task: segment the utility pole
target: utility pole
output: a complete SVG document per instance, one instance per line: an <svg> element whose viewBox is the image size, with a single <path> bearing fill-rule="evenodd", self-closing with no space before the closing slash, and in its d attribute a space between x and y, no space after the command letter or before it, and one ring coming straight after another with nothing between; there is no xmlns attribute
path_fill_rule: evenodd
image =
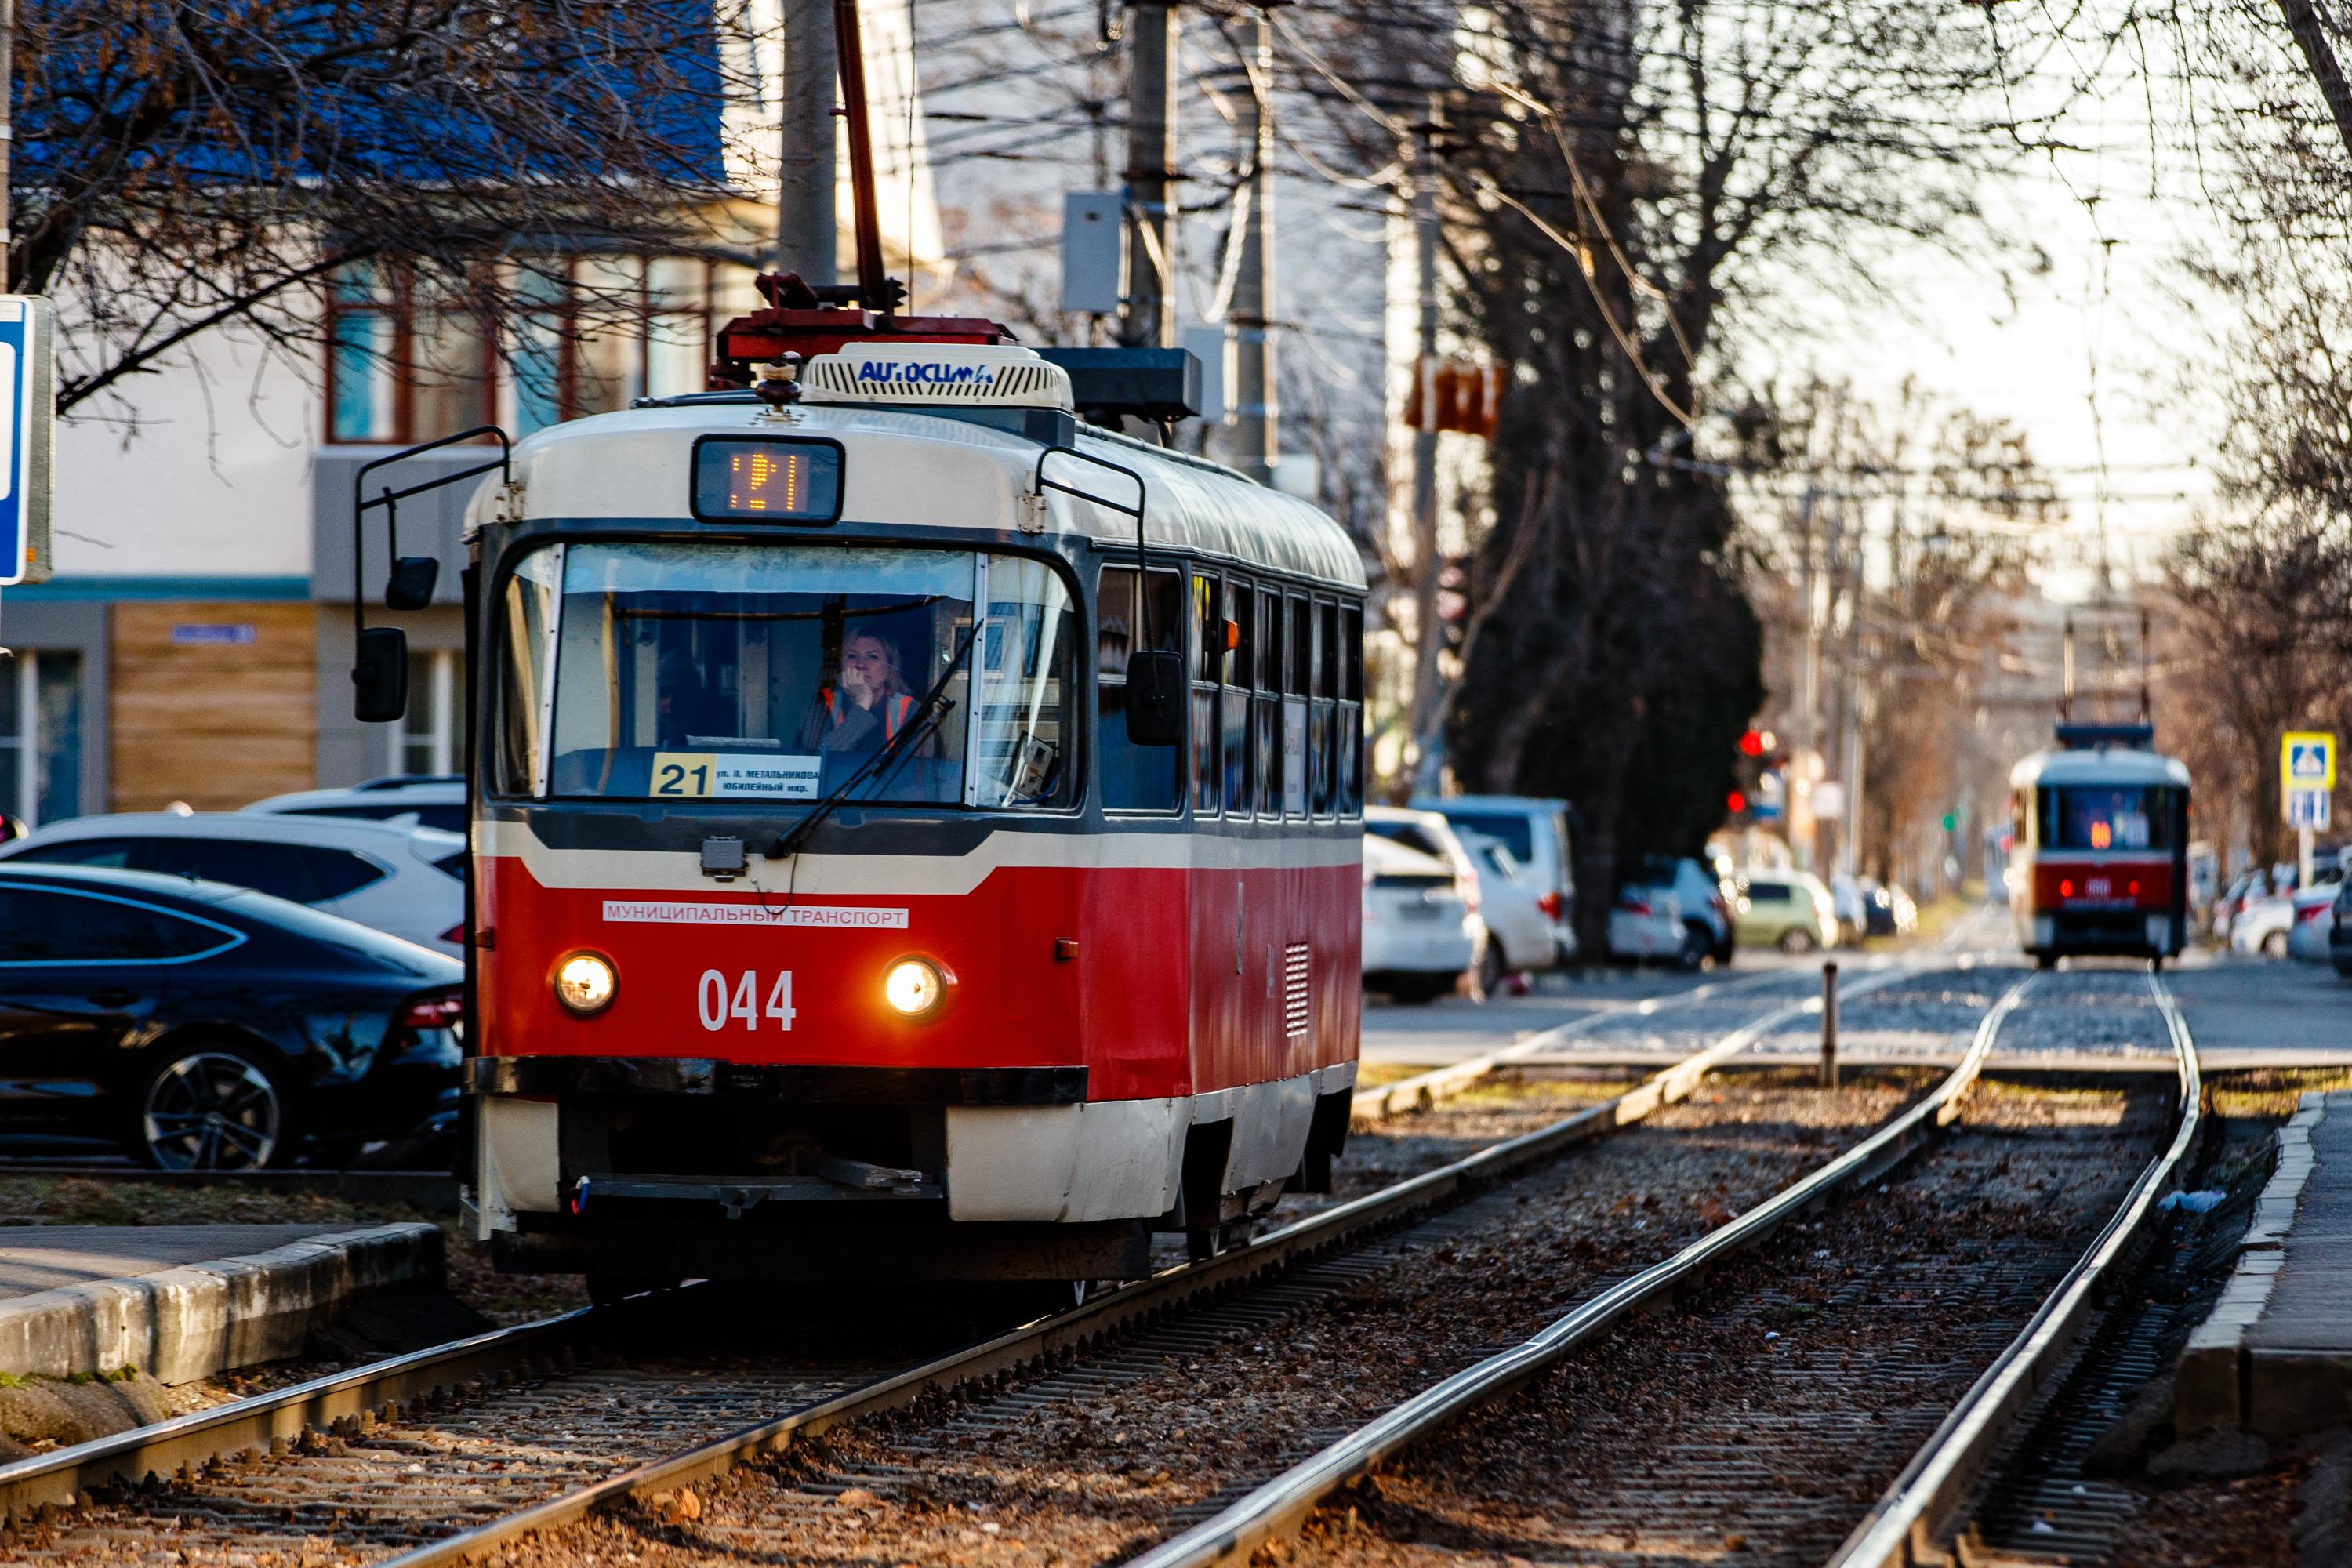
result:
<svg viewBox="0 0 2352 1568"><path fill-rule="evenodd" d="M1437 609L1441 570L1438 534L1434 368L1440 316L1436 270L1439 231L1436 195L1436 140L1441 128L1441 104L1433 94L1427 121L1420 125L1412 186L1412 212L1414 228L1418 326L1414 374L1420 379L1421 426L1413 434L1412 523L1416 653L1410 729L1418 749L1414 784L1417 792L1433 793L1437 789L1440 749L1436 742L1439 679L1438 660L1444 639Z"/></svg>
<svg viewBox="0 0 2352 1568"><path fill-rule="evenodd" d="M1841 836L1839 868L1849 876L1858 876L1864 786L1863 687L1861 677L1861 648L1865 568L1865 534L1858 525L1854 532L1849 589L1849 612L1843 674L1842 716L1844 726L1843 754L1841 770L1844 782L1844 821Z"/></svg>
<svg viewBox="0 0 2352 1568"><path fill-rule="evenodd" d="M1801 558L1798 604L1802 621L1795 777L1789 781L1788 802L1790 847L1799 869L1813 868L1818 828L1810 805L1821 736L1820 706L1820 635L1814 551L1814 519L1819 489L1809 482L1801 502L1799 522ZM1801 818L1798 807L1801 795L1803 802Z"/></svg>
<svg viewBox="0 0 2352 1568"><path fill-rule="evenodd" d="M839 63L832 0L784 0L784 60L782 84L777 262L779 271L795 272L813 286L836 282L838 245L835 97Z"/></svg>
<svg viewBox="0 0 2352 1568"><path fill-rule="evenodd" d="M1166 347L1174 344L1168 198L1175 152L1175 123L1171 109L1171 73L1176 53L1177 20L1173 5L1137 0L1129 20L1129 158L1126 201L1129 246L1127 303L1119 326L1119 342L1127 346Z"/></svg>
<svg viewBox="0 0 2352 1568"><path fill-rule="evenodd" d="M1249 164L1241 196L1244 206L1236 278L1228 316L1234 333L1236 389L1234 447L1235 466L1252 479L1269 484L1279 451L1279 415L1274 346L1268 328L1275 307L1275 257L1273 242L1273 184L1272 23L1263 7L1254 22L1254 38L1241 48L1246 78L1240 128Z"/></svg>

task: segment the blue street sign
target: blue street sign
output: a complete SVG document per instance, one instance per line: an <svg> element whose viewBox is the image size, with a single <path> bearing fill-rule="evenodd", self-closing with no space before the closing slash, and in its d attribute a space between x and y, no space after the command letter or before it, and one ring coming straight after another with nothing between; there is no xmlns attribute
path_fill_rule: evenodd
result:
<svg viewBox="0 0 2352 1568"><path fill-rule="evenodd" d="M2326 831L2330 826L2332 796L2328 791L2317 789L2290 788L2287 794L2287 826L2297 828L2308 827L2316 831Z"/></svg>
<svg viewBox="0 0 2352 1568"><path fill-rule="evenodd" d="M50 507L52 482L54 385L53 314L49 300L37 296L0 296L0 585L44 582L51 571Z"/></svg>

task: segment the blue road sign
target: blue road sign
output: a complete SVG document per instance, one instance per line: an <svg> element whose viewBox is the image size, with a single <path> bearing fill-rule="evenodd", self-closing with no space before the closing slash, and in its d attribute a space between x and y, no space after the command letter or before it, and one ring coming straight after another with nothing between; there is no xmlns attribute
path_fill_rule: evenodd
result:
<svg viewBox="0 0 2352 1568"><path fill-rule="evenodd" d="M2298 828L2307 827L2319 832L2330 827L2332 798L2328 791L2317 789L2290 788L2287 796L2286 826Z"/></svg>
<svg viewBox="0 0 2352 1568"><path fill-rule="evenodd" d="M54 391L53 317L49 301L37 296L0 296L0 585L41 582L50 574L50 516Z"/></svg>

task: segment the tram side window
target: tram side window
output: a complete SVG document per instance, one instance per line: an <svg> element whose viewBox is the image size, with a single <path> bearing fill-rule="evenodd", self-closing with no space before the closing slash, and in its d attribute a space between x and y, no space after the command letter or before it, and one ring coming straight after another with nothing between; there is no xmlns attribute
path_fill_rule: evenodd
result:
<svg viewBox="0 0 2352 1568"><path fill-rule="evenodd" d="M1277 818L1284 814L1284 795L1281 757L1285 631L1287 620L1284 598L1277 589L1260 588L1258 597L1255 713L1253 731L1257 806L1260 815Z"/></svg>
<svg viewBox="0 0 2352 1568"><path fill-rule="evenodd" d="M1363 722L1362 612L1360 605L1343 605L1339 614L1340 700L1338 711L1338 787L1341 815L1352 816L1360 814L1363 804Z"/></svg>
<svg viewBox="0 0 2352 1568"><path fill-rule="evenodd" d="M1326 818L1333 814L1337 796L1338 720L1336 700L1341 660L1339 644L1337 605L1329 602L1318 602L1315 606L1315 649L1311 670L1312 698L1309 721L1311 806L1314 816Z"/></svg>
<svg viewBox="0 0 2352 1568"><path fill-rule="evenodd" d="M1307 816L1310 794L1308 727L1310 673L1314 646L1311 605L1304 596L1291 595L1287 600L1280 744L1282 758L1280 764L1283 813L1295 819Z"/></svg>
<svg viewBox="0 0 2352 1568"><path fill-rule="evenodd" d="M537 796L546 792L543 717L547 707L552 630L556 618L561 563L560 547L537 551L523 559L507 583L499 649L498 782L500 792Z"/></svg>
<svg viewBox="0 0 2352 1568"><path fill-rule="evenodd" d="M988 612L984 633L973 655L979 676L974 805L983 807L1064 805L1075 800L1075 727L1066 719L1075 677L1078 622L1060 574L1042 561L1001 555L989 558L986 573Z"/></svg>
<svg viewBox="0 0 2352 1568"><path fill-rule="evenodd" d="M1227 814L1246 816L1253 808L1253 749L1250 731L1251 686L1255 658L1255 614L1256 596L1250 585L1230 582L1226 593L1228 617L1235 627L1236 646L1226 658L1226 684L1223 698L1223 803Z"/></svg>
<svg viewBox="0 0 2352 1568"><path fill-rule="evenodd" d="M1197 574L1192 579L1196 635L1191 721L1192 805L1196 816L1215 816L1220 809L1222 784L1220 760L1221 722L1219 680L1225 657L1223 596L1219 578Z"/></svg>
<svg viewBox="0 0 2352 1568"><path fill-rule="evenodd" d="M1105 809L1173 812L1181 805L1183 747L1137 747L1128 742L1125 678L1129 655L1148 623L1152 647L1179 651L1182 649L1184 608L1178 574L1154 570L1150 575L1151 596L1148 606L1137 603L1138 574L1133 568L1108 566L1102 570L1098 603L1098 767Z"/></svg>

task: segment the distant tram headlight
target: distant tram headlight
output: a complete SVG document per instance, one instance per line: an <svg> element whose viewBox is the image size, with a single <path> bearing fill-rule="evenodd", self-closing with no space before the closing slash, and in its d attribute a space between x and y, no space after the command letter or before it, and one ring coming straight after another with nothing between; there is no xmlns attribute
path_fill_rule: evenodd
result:
<svg viewBox="0 0 2352 1568"><path fill-rule="evenodd" d="M910 1020L923 1020L936 1015L944 1005L951 979L936 963L921 957L908 957L894 963L887 972L882 988L885 1000L895 1012Z"/></svg>
<svg viewBox="0 0 2352 1568"><path fill-rule="evenodd" d="M616 991L617 978L612 963L598 953L579 951L562 959L554 973L553 988L560 1004L577 1016L587 1016L600 1012L611 1004Z"/></svg>

